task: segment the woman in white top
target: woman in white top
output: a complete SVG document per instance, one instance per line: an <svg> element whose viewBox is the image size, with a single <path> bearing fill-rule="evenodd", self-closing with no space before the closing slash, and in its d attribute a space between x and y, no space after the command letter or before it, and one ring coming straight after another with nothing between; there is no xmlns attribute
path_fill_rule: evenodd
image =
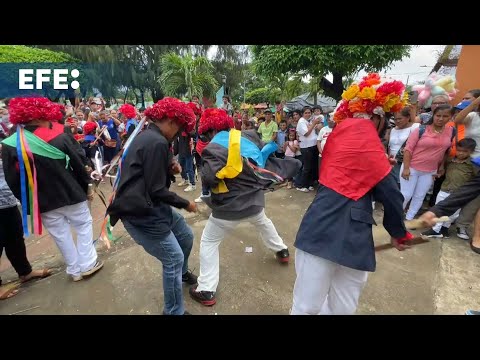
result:
<svg viewBox="0 0 480 360"><path fill-rule="evenodd" d="M296 128L299 138L299 145L303 160L303 166L301 175L296 180L296 189L303 192L313 191L314 189L313 185L318 184L318 160L317 135L315 131L320 122L319 118L313 120L312 113L312 109L309 107L304 107L303 112L303 117L299 120Z"/></svg>
<svg viewBox="0 0 480 360"><path fill-rule="evenodd" d="M387 131L386 138L388 142L388 154L391 159L395 159L397 157L397 161L393 168L393 172L397 180L397 183L400 184L400 179L399 174L402 161L398 161L403 158L403 149L405 146L408 138L414 129L418 128L420 124L415 122L414 121L416 115L412 114L413 109L410 107L405 107L399 112L395 113L395 128ZM399 151L401 151L399 155Z"/></svg>

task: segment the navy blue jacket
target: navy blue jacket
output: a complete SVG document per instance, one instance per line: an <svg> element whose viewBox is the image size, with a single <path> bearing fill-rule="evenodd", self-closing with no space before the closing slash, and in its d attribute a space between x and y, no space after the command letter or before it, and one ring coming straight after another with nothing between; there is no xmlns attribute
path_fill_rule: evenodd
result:
<svg viewBox="0 0 480 360"><path fill-rule="evenodd" d="M294 246L306 252L344 266L354 269L373 272L376 267L375 252L372 231L372 225L376 225L373 218L372 201L378 201L384 204L384 216L383 225L390 235L395 238L402 238L407 234L403 219L403 197L399 190L392 171L368 193L357 201L348 198L324 186L319 187L316 197L303 217Z"/></svg>

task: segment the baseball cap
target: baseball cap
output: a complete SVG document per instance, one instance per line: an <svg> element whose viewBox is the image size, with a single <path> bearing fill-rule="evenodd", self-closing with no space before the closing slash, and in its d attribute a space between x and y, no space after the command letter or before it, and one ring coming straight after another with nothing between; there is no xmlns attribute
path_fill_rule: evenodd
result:
<svg viewBox="0 0 480 360"><path fill-rule="evenodd" d="M96 103L94 104L100 105L102 104L101 100L98 98L93 98L91 102L92 103Z"/></svg>
<svg viewBox="0 0 480 360"><path fill-rule="evenodd" d="M471 101L463 101L461 102L454 107L457 109L462 110L466 108L467 106L471 104Z"/></svg>

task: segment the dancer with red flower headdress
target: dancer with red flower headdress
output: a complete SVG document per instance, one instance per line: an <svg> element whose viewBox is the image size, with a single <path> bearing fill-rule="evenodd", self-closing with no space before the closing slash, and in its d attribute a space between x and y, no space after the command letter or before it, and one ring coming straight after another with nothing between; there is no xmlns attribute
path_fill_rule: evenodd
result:
<svg viewBox="0 0 480 360"><path fill-rule="evenodd" d="M368 272L374 272L376 267L372 228L375 223L372 213L372 201L376 200L384 204L384 218L383 223L392 238L392 245L399 250L404 250L404 242L413 238L406 230L403 220L403 197L399 190L384 149L371 119L376 109L395 112L405 106L407 99L404 95L404 85L400 82L383 79L377 74L369 74L358 84L351 85L342 95L342 100L336 110L334 117L337 125L330 135L323 151L320 175L320 187L315 198L303 218L294 244L297 249L295 263L297 276L293 296L292 315L311 314L355 314L360 294L366 282Z"/></svg>
<svg viewBox="0 0 480 360"><path fill-rule="evenodd" d="M170 175L182 171L178 163L173 163L169 145L179 131L191 132L195 124L195 116L192 110L184 103L177 99L166 97L144 111L145 115L150 124L148 128L140 133L134 132L125 147L117 175L118 187L115 182L113 200L107 211L113 226L120 218L131 237L150 254L162 262L163 267L164 315L181 315L185 314L182 287L182 281L191 284L196 284L196 277L188 269L188 260L193 243L193 232L179 213L172 209L172 206L192 212L196 212L196 204L180 197L169 189L171 184Z"/></svg>
<svg viewBox="0 0 480 360"><path fill-rule="evenodd" d="M15 98L10 101L10 121L18 127L16 133L3 141L3 161L6 180L16 197L21 200L23 213L23 230L27 237L29 233L27 212L30 216L32 231L36 234L42 234L42 223L55 241L67 264L66 272L76 281L93 274L103 267L103 262L97 261L97 254L93 242L92 218L87 204L87 191L90 180L78 151L78 145L71 135L64 133L64 126L57 122L62 119L61 106L45 98ZM72 236L70 225L75 228L77 235L76 246Z"/></svg>
<svg viewBox="0 0 480 360"><path fill-rule="evenodd" d="M200 250L200 275L198 279L198 285L190 288L191 297L207 307L216 304L215 293L219 280L219 246L225 235L241 222L246 221L255 226L266 246L274 251L279 262L286 264L289 260L288 248L278 234L272 222L265 214L265 192L271 185L292 177L300 170L301 162L295 159L279 159L272 156L279 146L274 142L264 145L254 130L239 131L234 129L233 119L222 109L206 109L202 114L198 131L208 145L201 151L202 159L202 185L211 190L211 196L202 198L212 211L202 235Z"/></svg>

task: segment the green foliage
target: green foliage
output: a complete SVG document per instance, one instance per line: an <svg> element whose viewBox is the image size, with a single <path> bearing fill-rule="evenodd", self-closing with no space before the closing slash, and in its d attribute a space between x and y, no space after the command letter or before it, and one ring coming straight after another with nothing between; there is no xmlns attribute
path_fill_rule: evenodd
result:
<svg viewBox="0 0 480 360"><path fill-rule="evenodd" d="M293 45L255 45L251 47L254 58L255 72L272 79L280 74L292 74L309 75L319 80L320 87L324 89L327 95L339 99L343 90L342 79L363 70L376 72L381 71L391 66L394 61L398 61L409 55L412 46L406 45L317 45L313 46ZM324 78L329 73L333 75L333 84Z"/></svg>
<svg viewBox="0 0 480 360"><path fill-rule="evenodd" d="M61 52L56 52L44 49L32 48L21 45L0 45L0 63L66 63L73 62L76 60L71 56Z"/></svg>
<svg viewBox="0 0 480 360"><path fill-rule="evenodd" d="M205 95L209 96L215 93L218 87L218 83L213 74L214 68L208 59L202 56L194 57L190 54L183 56L173 53L169 53L161 57L160 66L162 73L159 80L162 88L166 95L179 97L185 95L190 99L194 94L201 98Z"/></svg>
<svg viewBox="0 0 480 360"><path fill-rule="evenodd" d="M281 90L277 88L271 89L265 87L263 88L259 88L246 92L246 102L250 104L266 103L273 104L281 98Z"/></svg>

